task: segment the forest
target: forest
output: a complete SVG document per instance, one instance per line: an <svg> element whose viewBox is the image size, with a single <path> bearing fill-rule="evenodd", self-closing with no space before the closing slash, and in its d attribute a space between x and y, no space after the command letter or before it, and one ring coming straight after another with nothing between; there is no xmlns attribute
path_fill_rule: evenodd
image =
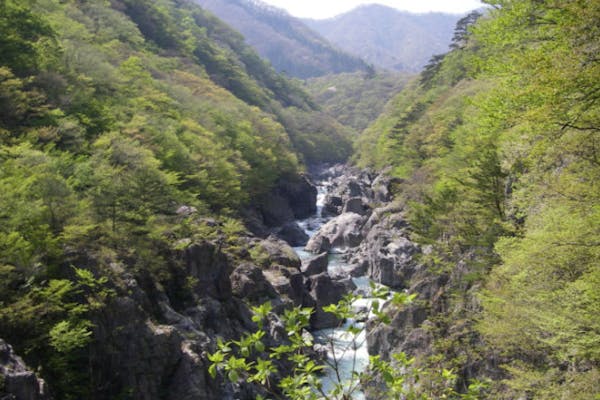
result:
<svg viewBox="0 0 600 400"><path fill-rule="evenodd" d="M279 74L245 43L243 36L190 0L0 0L0 338L6 341L46 383L53 399L130 399L170 398L165 392L144 396L119 383L100 364L114 348L108 330L112 314L128 297L141 304L149 325L168 325L157 298L168 296L177 311L192 306L197 278L184 275L180 253L195 243L218 242L208 259L237 264L258 259L246 226L249 209L268 202L278 184L302 176L315 164L346 162L371 171L387 170L394 180L393 193L411 228L411 239L425 249L419 261L437 276L461 276L452 285L447 309L437 313L431 328L437 355L416 362L424 372L454 371L483 386L475 395L457 387L447 399L599 399L600 391L600 2L580 0L485 0L486 10L472 13L458 21L450 52L433 57L418 77L350 74L317 78L306 84ZM405 399L443 398L441 394L427 395L417 386ZM247 315L236 302L223 302L223 312ZM133 280L147 293L151 301L139 300ZM392 373L377 363L371 370L387 378ZM156 376L163 388L172 374L168 371ZM475 361L491 367L465 371ZM0 373L0 398L4 393L4 378Z"/></svg>

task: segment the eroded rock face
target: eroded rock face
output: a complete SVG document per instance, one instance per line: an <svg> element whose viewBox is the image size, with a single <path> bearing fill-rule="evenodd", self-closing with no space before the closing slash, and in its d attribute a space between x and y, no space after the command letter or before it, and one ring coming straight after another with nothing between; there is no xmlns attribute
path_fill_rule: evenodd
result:
<svg viewBox="0 0 600 400"><path fill-rule="evenodd" d="M309 239L309 237L301 227L295 222L290 222L279 228L274 231L277 237L287 242L290 246L297 247L306 245Z"/></svg>
<svg viewBox="0 0 600 400"><path fill-rule="evenodd" d="M13 348L2 339L0 339L0 399L13 400L41 400L48 399L44 381L37 378L34 372L30 370L19 356L14 353Z"/></svg>
<svg viewBox="0 0 600 400"><path fill-rule="evenodd" d="M310 293L315 302L315 311L310 318L311 328L316 330L335 327L339 325L340 322L333 314L323 311L322 307L339 302L346 292L346 286L342 283L332 280L328 273L323 273L310 278Z"/></svg>
<svg viewBox="0 0 600 400"><path fill-rule="evenodd" d="M310 252L325 251L329 250L325 244L329 242L330 248L337 247L357 247L363 239L362 228L366 221L366 217L353 213L344 213L332 219L322 226L318 233L309 240L305 249Z"/></svg>
<svg viewBox="0 0 600 400"><path fill-rule="evenodd" d="M273 235L271 235L266 239L259 242L256 250L259 254L261 266L266 268L275 264L296 269L299 270L301 266L301 260L289 244Z"/></svg>
<svg viewBox="0 0 600 400"><path fill-rule="evenodd" d="M233 295L241 299L246 299L252 302L263 302L275 297L276 293L274 288L266 278L262 270L258 267L249 263L245 263L237 267L233 272L230 277L232 285L232 291Z"/></svg>
<svg viewBox="0 0 600 400"><path fill-rule="evenodd" d="M296 176L282 179L278 182L272 192L266 196L260 201L259 210L263 217L263 222L268 227L279 227L295 220L293 219L303 219L313 215L316 211L317 188L310 182L306 176Z"/></svg>
<svg viewBox="0 0 600 400"><path fill-rule="evenodd" d="M327 252L323 252L317 256L305 261L303 266L302 271L304 275L309 276L318 275L327 272L328 264L329 264L328 259L329 257Z"/></svg>
<svg viewBox="0 0 600 400"><path fill-rule="evenodd" d="M231 295L231 282L229 276L231 269L228 263L226 256L219 250L218 245L208 242L190 245L185 251L185 256L188 276L195 278L195 289L199 292L213 297L219 299L228 299Z"/></svg>

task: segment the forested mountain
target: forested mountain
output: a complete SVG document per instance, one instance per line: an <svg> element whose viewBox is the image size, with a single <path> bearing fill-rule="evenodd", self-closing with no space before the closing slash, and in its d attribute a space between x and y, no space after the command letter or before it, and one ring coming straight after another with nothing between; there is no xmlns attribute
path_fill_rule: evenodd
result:
<svg viewBox="0 0 600 400"><path fill-rule="evenodd" d="M286 12L256 0L196 0L202 7L212 12L244 35L248 44L255 48L261 56L269 60L276 70L297 78L305 78L345 72L349 72L361 70L365 71L369 68L364 61L335 47L318 34L309 28L300 20L291 16Z"/></svg>
<svg viewBox="0 0 600 400"><path fill-rule="evenodd" d="M432 59L421 75L387 105L387 110L365 133L356 145L358 163L379 168L390 166L399 179L398 194L414 230L413 238L428 249L421 262L434 272L431 281L451 282L437 293L447 292L450 304L437 312L436 326L425 328L435 333L433 358L421 361L440 369L440 363L480 379L491 378L487 399L594 399L600 394L600 321L598 303L600 296L600 172L598 138L600 128L599 97L600 6L598 2L495 0L489 13L467 30L474 17L460 23L451 53Z"/></svg>
<svg viewBox="0 0 600 400"><path fill-rule="evenodd" d="M361 72L330 75L306 80L306 89L320 106L329 114L345 125L351 127L360 132L373 122L382 112L387 102L401 90L409 79L410 75L387 71L380 71L371 73L365 73Z"/></svg>
<svg viewBox="0 0 600 400"><path fill-rule="evenodd" d="M404 72L419 72L433 54L445 53L448 49L455 24L462 17L457 15L438 13L416 14L401 11L381 5L373 4L359 7L353 10L333 18L322 20L303 20L308 26L318 32L331 42L344 50L361 58L377 67Z"/></svg>
<svg viewBox="0 0 600 400"><path fill-rule="evenodd" d="M351 399L360 389L375 399L597 399L600 394L600 65L600 2L563 0L486 0L492 7L482 16L475 12L457 21L448 53L432 57L419 76L409 81L372 71L319 78L307 84L323 106L323 112L299 83L280 75L251 49L237 32L191 0L0 0L0 398L36 400L326 399L322 376L328 351L309 330L336 328L355 338L350 347L366 343L368 371L355 374L356 358L351 363L350 379L332 389ZM304 248L316 256L302 260L288 243L306 234L297 222L316 213L317 189L304 174L310 164L343 161L353 153L353 165L323 169L324 214L304 222L307 231L322 226ZM356 133L372 119L388 96L393 96L380 116L356 137ZM372 279L370 287L355 287L355 275ZM328 271L329 250L339 251L332 272ZM336 114L353 129L341 125L327 113Z"/></svg>
<svg viewBox="0 0 600 400"><path fill-rule="evenodd" d="M184 0L125 0L80 2L3 0L0 4L0 279L0 337L12 345L50 383L51 393L56 399L125 398L129 386L152 391L168 373L157 368L177 353L149 343L165 337L151 324L164 322L158 309L168 294L176 304L185 304L206 278L181 277L188 243L219 237L223 220L230 236L245 230L237 219L244 207L260 201L280 179L296 179L304 161L344 160L352 149L344 127L318 110L302 88L273 71L243 40L242 36L193 2ZM153 363L121 361L125 358L148 356L148 351L162 352ZM223 260L223 246L216 247L200 260ZM158 375L132 378L140 367ZM109 353L121 344L135 353ZM104 376L119 367L123 375ZM144 282L144 293L135 281ZM125 333L134 328L139 335Z"/></svg>

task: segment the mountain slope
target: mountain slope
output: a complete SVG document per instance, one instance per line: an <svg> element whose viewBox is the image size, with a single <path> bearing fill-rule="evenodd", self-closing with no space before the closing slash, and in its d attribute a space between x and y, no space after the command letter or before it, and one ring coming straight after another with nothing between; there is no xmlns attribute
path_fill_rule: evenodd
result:
<svg viewBox="0 0 600 400"><path fill-rule="evenodd" d="M381 168L390 166L399 183L396 195L411 223L412 237L426 249L421 259L429 276L414 290L427 299L428 323L410 325L417 319L423 322L422 309L390 315L404 334L383 336L386 352L407 350L438 371L441 364L464 375L457 384L466 388L470 379L489 380L486 399L591 399L600 395L599 309L600 283L600 171L598 137L600 126L599 88L600 65L597 59L600 41L598 3L564 1L542 2L531 0L513 2L489 1L495 8L475 23L467 37L456 37L453 51L431 62L420 76L389 103L385 112L365 132L356 145L358 163Z"/></svg>
<svg viewBox="0 0 600 400"><path fill-rule="evenodd" d="M348 72L368 69L367 65L357 57L349 55L331 45L328 41L307 27L304 23L288 14L284 11L267 5L259 1L241 0L196 0L202 7L212 12L244 35L248 44L254 47L261 56L269 60L276 70L298 78L305 78L335 73Z"/></svg>
<svg viewBox="0 0 600 400"><path fill-rule="evenodd" d="M447 52L455 25L460 16L440 13L416 14L401 11L385 6L372 4L359 7L351 11L333 18L324 20L303 20L307 25L344 50L361 58L378 67L405 72L419 72L432 55Z"/></svg>
<svg viewBox="0 0 600 400"><path fill-rule="evenodd" d="M183 0L37 1L4 0L0 6L0 246L0 334L48 384L51 396L56 399L183 398L183 394L197 398L223 398L231 386L207 380L206 353L215 349L216 336L238 337L250 324L248 307L232 294L229 272L244 260L251 263L246 230L239 217L284 181L288 192L310 195L310 186L299 177L303 162L345 158L352 148L342 126L316 108L306 93L296 84L278 74L243 42L242 36L192 2ZM0 397L4 397L4 368L0 366Z"/></svg>

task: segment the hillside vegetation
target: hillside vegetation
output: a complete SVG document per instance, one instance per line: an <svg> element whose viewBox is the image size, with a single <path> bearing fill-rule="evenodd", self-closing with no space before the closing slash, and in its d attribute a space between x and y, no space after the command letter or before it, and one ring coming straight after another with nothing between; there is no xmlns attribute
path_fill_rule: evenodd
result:
<svg viewBox="0 0 600 400"><path fill-rule="evenodd" d="M600 129L599 2L566 1L485 1L494 7L469 30L464 23L454 40L454 51L433 59L417 80L388 104L386 112L358 140L356 160L361 166L392 167L394 175L400 178L399 197L406 203L416 240L425 245L432 245L432 252L422 260L435 271L469 271L460 288L455 288L453 311L440 317L436 348L447 358L460 353L462 358L450 360L457 367L477 359L500 368L501 374L493 376L490 399L592 399L600 393L600 353L599 283L600 237L600 171L598 137ZM448 332L462 332L467 341L453 342Z"/></svg>
<svg viewBox="0 0 600 400"><path fill-rule="evenodd" d="M382 113L385 106L390 99L400 92L411 76L387 71L379 71L375 73L349 73L330 75L306 80L306 89L325 112L332 116L342 123L360 132L373 122Z"/></svg>
<svg viewBox="0 0 600 400"><path fill-rule="evenodd" d="M259 54L270 62L277 71L283 72L290 76L304 79L329 74L357 71L367 71L370 67L362 60L356 56L345 52L337 48L313 30L308 27L300 20L290 15L286 12L256 0L196 0L202 7L210 11L244 35L246 40Z"/></svg>
<svg viewBox="0 0 600 400"><path fill-rule="evenodd" d="M244 206L266 194L279 178L301 172L303 161L343 160L352 149L344 127L318 110L301 87L277 74L244 43L242 36L188 0L34 1L3 0L0 5L0 221L0 336L13 345L35 367L39 367L57 399L92 398L94 375L89 347L95 327L90 321L99 316L113 290L105 289L108 282L124 264L134 276L151 277L152 285L168 287L170 262L164 258L184 238L207 238L217 230L191 224L184 216L190 212L226 220L229 233L244 229L234 219ZM183 214L175 212L185 204Z"/></svg>

